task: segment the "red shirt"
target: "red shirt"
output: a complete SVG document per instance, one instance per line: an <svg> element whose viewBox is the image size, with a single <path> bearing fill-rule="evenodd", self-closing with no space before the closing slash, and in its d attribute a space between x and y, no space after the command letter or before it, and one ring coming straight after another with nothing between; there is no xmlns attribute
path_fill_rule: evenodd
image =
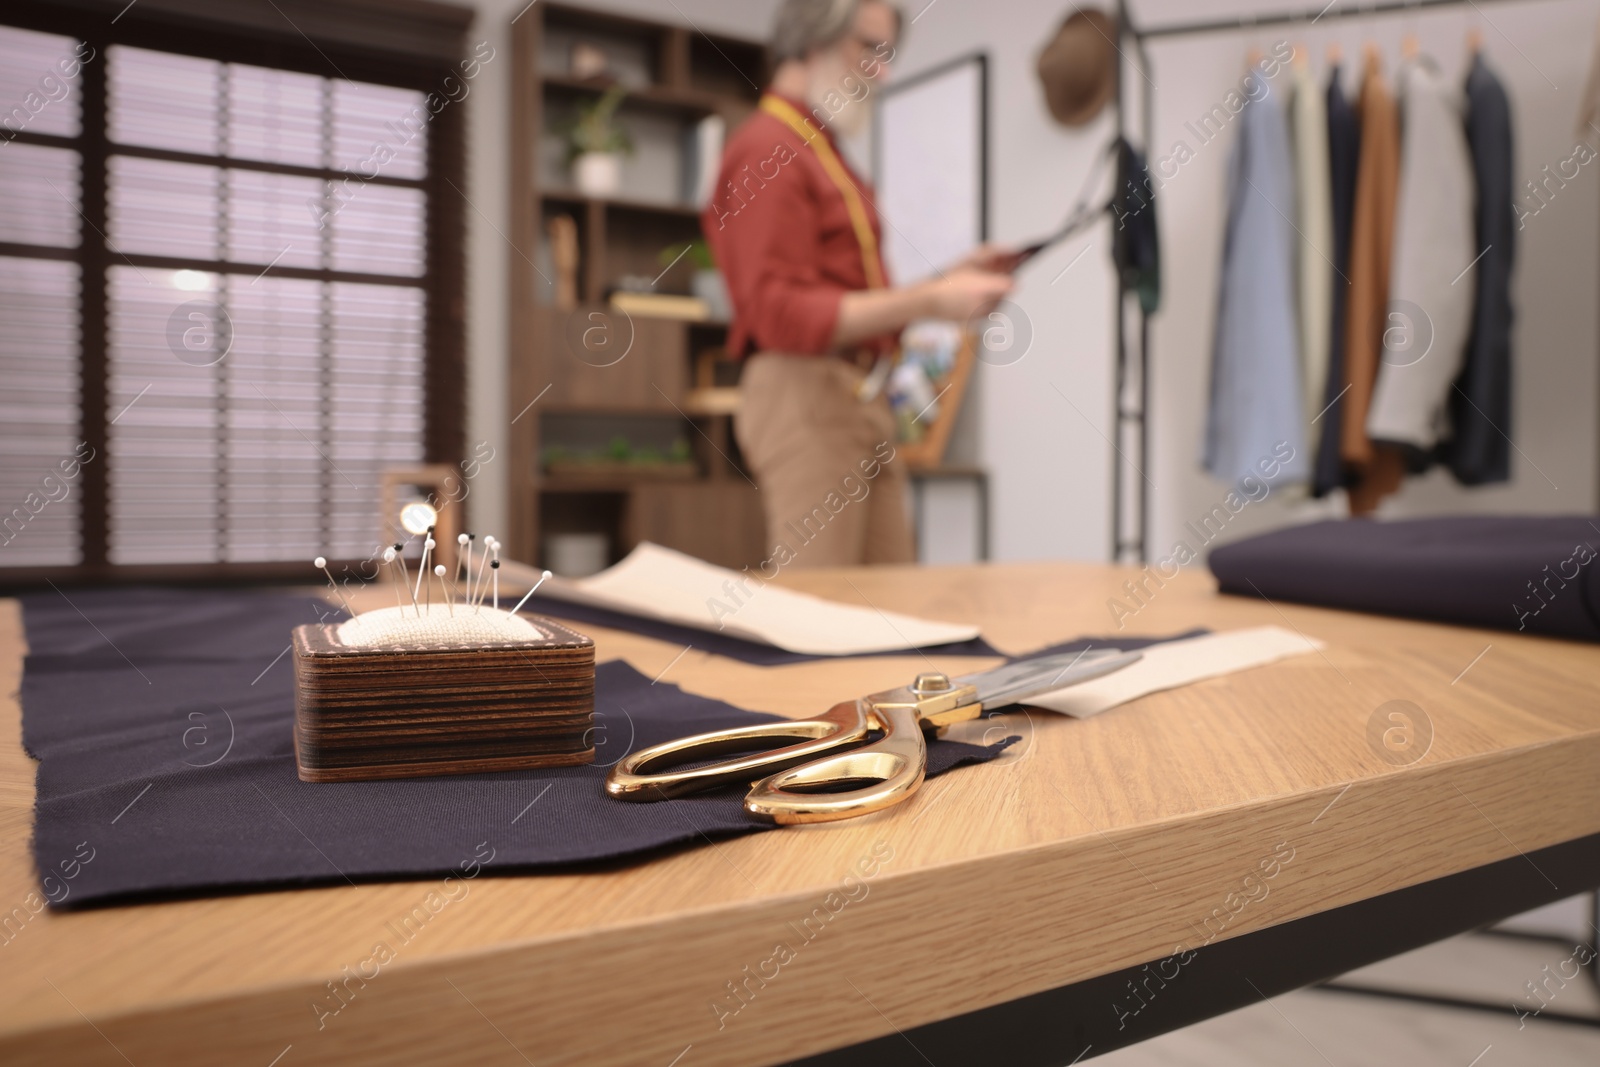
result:
<svg viewBox="0 0 1600 1067"><path fill-rule="evenodd" d="M724 276L734 312L728 346L729 353L740 358L753 349L812 355L829 355L841 298L847 292L869 288L861 249L842 194L810 146L779 117L758 109L731 137L725 149L716 188L702 216L702 226L714 256ZM844 162L859 192L880 248L881 231L872 188ZM891 349L897 340L891 335L874 339L861 346L879 352ZM817 122L806 105L788 99L800 114ZM832 145L832 134L817 123Z"/></svg>

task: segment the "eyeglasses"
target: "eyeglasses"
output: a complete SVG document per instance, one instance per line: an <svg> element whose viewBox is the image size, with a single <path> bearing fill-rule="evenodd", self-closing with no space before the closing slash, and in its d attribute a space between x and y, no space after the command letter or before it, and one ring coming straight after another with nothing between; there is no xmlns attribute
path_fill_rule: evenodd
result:
<svg viewBox="0 0 1600 1067"><path fill-rule="evenodd" d="M894 53L893 42L873 39L857 33L852 33L849 38L866 50L878 55L880 62L887 63L892 60ZM883 55L885 51L889 52L887 56Z"/></svg>

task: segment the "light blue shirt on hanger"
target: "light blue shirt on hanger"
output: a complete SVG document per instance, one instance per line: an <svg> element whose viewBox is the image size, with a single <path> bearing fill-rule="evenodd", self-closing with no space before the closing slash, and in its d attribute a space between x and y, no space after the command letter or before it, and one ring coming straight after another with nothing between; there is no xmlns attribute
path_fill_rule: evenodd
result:
<svg viewBox="0 0 1600 1067"><path fill-rule="evenodd" d="M1261 465L1286 443L1294 449L1293 458L1281 465L1280 484L1307 480L1310 465L1297 333L1295 243L1299 239L1291 222L1296 208L1293 167L1286 115L1274 93L1248 103L1236 121L1237 137L1229 160L1228 213L1212 359L1210 395L1203 459L1205 470L1218 479L1235 485L1247 476L1261 477Z"/></svg>

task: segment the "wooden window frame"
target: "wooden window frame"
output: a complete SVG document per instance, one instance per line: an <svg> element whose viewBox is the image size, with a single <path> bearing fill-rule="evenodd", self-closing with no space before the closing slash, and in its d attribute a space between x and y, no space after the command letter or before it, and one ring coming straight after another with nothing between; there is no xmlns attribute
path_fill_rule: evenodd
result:
<svg viewBox="0 0 1600 1067"><path fill-rule="evenodd" d="M107 49L117 45L437 93L446 75L458 78L471 9L412 0L316 0L320 14L308 15L294 3L295 23L285 15L281 34L229 20L229 6L197 7L172 0L133 4L117 14L123 3L41 3L36 0L14 0L0 16L0 25L72 37L94 48L94 59L83 66L79 85L81 120L76 138L20 130L8 135L17 143L73 149L81 154L80 241L76 248L54 250L0 243L0 255L78 262L81 270L79 438L96 448L100 456L82 468L79 520L81 559L76 565L0 567L0 589L51 583L198 582L314 579L307 561L116 564L110 563L108 395L108 267L124 261L155 267L208 267L202 262L114 252L106 238L109 158L113 154L224 166L223 158L119 144L113 152L107 129ZM425 269L420 279L368 276L326 269L274 267L276 275L321 281L364 281L420 287L425 294L423 462L457 466L465 454L464 232L465 112L458 100L436 112L428 125L427 172L421 181L379 176L375 183L423 189L427 204ZM339 180L346 171L227 158L226 167ZM382 39L411 45L415 53L362 47L349 23L393 19ZM242 265L220 262L209 266L237 273Z"/></svg>

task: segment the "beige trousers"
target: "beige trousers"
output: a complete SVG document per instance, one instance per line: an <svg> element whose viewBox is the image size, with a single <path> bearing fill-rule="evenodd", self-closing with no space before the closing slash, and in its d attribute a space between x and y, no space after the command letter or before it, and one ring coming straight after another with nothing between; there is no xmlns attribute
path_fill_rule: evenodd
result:
<svg viewBox="0 0 1600 1067"><path fill-rule="evenodd" d="M906 471L895 451L895 424L885 396L864 404L855 393L863 372L840 359L764 353L748 358L741 381L741 404L734 423L737 440L761 493L773 561L780 566L812 567L914 562L916 556L906 508Z"/></svg>

